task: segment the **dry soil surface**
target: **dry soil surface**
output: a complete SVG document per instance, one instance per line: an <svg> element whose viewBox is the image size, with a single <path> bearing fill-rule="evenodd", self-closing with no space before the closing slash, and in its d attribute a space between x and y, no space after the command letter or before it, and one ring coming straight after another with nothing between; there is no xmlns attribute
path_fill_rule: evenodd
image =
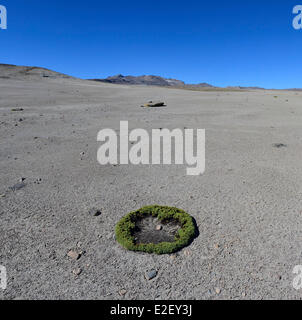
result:
<svg viewBox="0 0 302 320"><path fill-rule="evenodd" d="M302 292L293 288L293 267L302 263L302 93L281 91L215 92L203 92L153 87L114 85L80 80L51 78L20 80L5 78L0 80L0 264L7 268L8 285L6 290L0 290L0 299L274 299L286 299L301 298ZM206 172L200 176L186 176L186 165L111 165L101 166L97 161L97 132L105 128L119 129L120 120L128 120L130 128L143 128L147 130L162 128L206 128ZM115 240L114 227L121 217L129 212L151 204L174 206L183 209L195 218L200 234L191 245L176 254L159 256L125 251ZM141 108L141 104L151 100L166 101L166 108ZM151 270L158 271L157 276L149 282L144 275ZM98 208L102 213L99 217L89 213L91 208ZM10 111L21 107L24 111Z"/></svg>

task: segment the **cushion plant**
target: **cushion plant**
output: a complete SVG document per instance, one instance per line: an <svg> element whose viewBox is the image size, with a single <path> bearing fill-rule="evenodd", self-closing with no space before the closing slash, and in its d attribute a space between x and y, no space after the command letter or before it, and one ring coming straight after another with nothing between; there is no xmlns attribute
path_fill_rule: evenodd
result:
<svg viewBox="0 0 302 320"><path fill-rule="evenodd" d="M136 211L131 212L122 218L117 224L115 232L117 241L124 247L129 250L136 251L140 251L148 253L165 254L169 254L175 252L188 245L194 237L196 232L195 225L192 217L187 213L177 208L154 205L144 207ZM136 222L148 216L151 216L156 218L162 222L176 221L179 223L180 227L175 237L174 242L162 242L157 244L151 243L136 243L134 235L136 224Z"/></svg>

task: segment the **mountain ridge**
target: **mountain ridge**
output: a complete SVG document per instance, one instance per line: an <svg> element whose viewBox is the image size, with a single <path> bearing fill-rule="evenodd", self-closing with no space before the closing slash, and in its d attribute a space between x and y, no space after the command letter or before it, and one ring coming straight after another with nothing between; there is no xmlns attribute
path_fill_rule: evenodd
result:
<svg viewBox="0 0 302 320"><path fill-rule="evenodd" d="M48 69L40 67L30 66L19 66L11 64L4 64L0 63L0 78L5 79L20 79L20 80L29 78L33 79L48 78L59 78L74 79L74 77Z"/></svg>
<svg viewBox="0 0 302 320"><path fill-rule="evenodd" d="M183 81L171 78L166 78L159 76L152 75L132 76L131 75L125 76L119 74L114 76L110 76L104 79L81 79L87 81L96 81L106 83L118 84L135 85L158 86L176 88L180 88L196 90L201 89L214 89L220 90L224 89L237 90L277 90L298 91L302 91L302 88L271 89L254 86L236 86L218 87L205 82L196 84L187 84ZM21 80L32 79L51 78L58 79L60 78L65 79L80 79L69 75L51 70L46 68L33 66L20 66L12 64L6 64L0 63L0 79L16 79Z"/></svg>
<svg viewBox="0 0 302 320"><path fill-rule="evenodd" d="M125 76L121 74L116 75L108 77L104 79L88 79L94 81L117 84L140 85L154 85L158 86L177 87L187 87L204 88L209 87L207 88L215 87L210 84L206 83L194 84L187 84L183 81L171 78L166 78L159 76L151 75L133 76L129 75Z"/></svg>

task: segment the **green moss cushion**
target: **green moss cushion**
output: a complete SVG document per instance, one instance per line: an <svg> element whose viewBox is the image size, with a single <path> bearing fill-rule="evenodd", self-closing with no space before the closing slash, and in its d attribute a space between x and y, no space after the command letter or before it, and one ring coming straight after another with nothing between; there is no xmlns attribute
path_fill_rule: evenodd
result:
<svg viewBox="0 0 302 320"><path fill-rule="evenodd" d="M124 247L129 250L160 254L169 254L175 252L188 245L193 239L196 232L195 225L191 216L182 210L172 207L153 205L155 206L147 206L126 215L117 224L115 232L117 241ZM174 242L162 242L157 244L151 243L136 243L133 235L136 224L138 220L150 216L156 217L162 222L173 220L177 220L181 226L176 235Z"/></svg>

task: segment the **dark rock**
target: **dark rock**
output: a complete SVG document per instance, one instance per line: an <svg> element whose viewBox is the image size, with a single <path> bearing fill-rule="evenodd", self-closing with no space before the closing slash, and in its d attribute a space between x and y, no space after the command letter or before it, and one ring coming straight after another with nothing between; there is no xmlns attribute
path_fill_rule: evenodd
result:
<svg viewBox="0 0 302 320"><path fill-rule="evenodd" d="M287 146L287 145L282 143L276 143L272 145L276 148L288 147Z"/></svg>
<svg viewBox="0 0 302 320"><path fill-rule="evenodd" d="M158 272L156 270L152 270L149 272L147 272L145 276L147 280L151 280L155 278L157 276Z"/></svg>
<svg viewBox="0 0 302 320"><path fill-rule="evenodd" d="M164 102L158 101L149 101L149 102L141 106L144 107L162 107L166 106Z"/></svg>
<svg viewBox="0 0 302 320"><path fill-rule="evenodd" d="M95 216L99 216L103 213L101 211L95 208L93 208L89 210L89 215L97 217Z"/></svg>
<svg viewBox="0 0 302 320"><path fill-rule="evenodd" d="M9 189L13 191L17 191L22 189L27 185L24 183L20 183L16 184L13 186L9 188Z"/></svg>
<svg viewBox="0 0 302 320"><path fill-rule="evenodd" d="M20 112L25 110L22 108L14 108L10 110L13 112Z"/></svg>

